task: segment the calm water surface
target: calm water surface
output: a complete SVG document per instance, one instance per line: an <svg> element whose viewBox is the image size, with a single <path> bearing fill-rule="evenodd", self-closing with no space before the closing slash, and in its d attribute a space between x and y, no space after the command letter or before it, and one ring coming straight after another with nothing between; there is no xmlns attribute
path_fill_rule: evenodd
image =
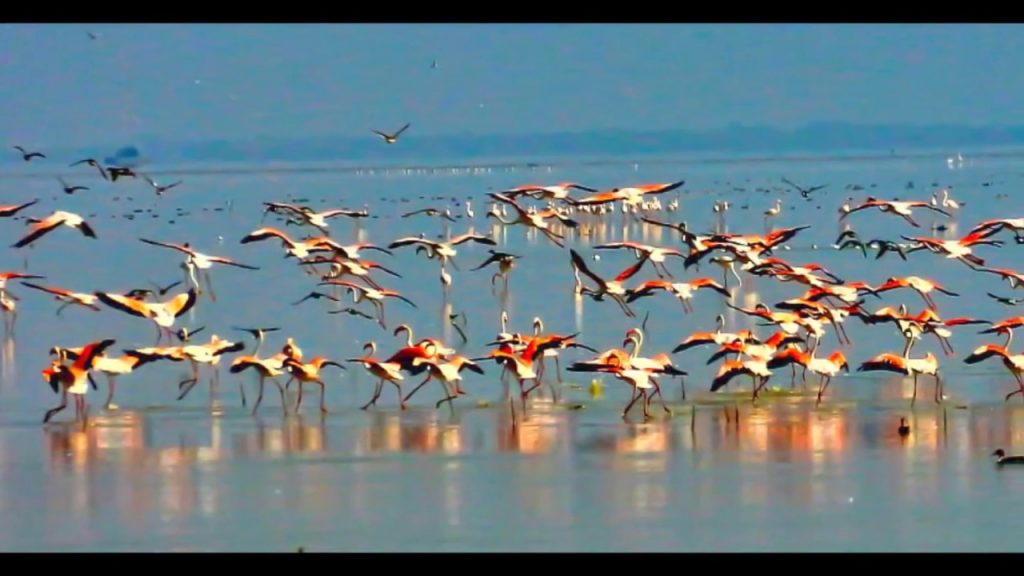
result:
<svg viewBox="0 0 1024 576"><path fill-rule="evenodd" d="M0 384L0 549L11 550L311 551L328 550L1018 550L1024 471L995 468L988 456L996 447L1024 451L1024 403L1003 401L1014 379L996 362L967 367L961 359L986 340L975 326L954 329L954 356L946 357L933 339L915 345L915 357L931 350L941 361L947 399L935 405L931 378L923 378L911 408L912 382L894 375L852 373L835 378L821 406L783 371L769 383L781 389L753 406L747 380L737 379L724 394L707 392L717 365L706 365L710 347L671 355L688 372L685 402L678 382L662 380L672 417L652 403L653 421L620 418L631 390L612 378L563 372L557 404L546 394L517 409L515 428L493 363L485 376L463 373L468 397L438 411L439 386L426 386L401 413L389 387L375 409L363 410L375 381L355 363L343 372L326 368L328 415L316 412L317 389L310 387L300 414L284 416L272 385L256 417L239 403L239 383L255 395L255 374L229 374L223 361L217 387L204 382L182 401L175 400L186 366L156 363L118 379L117 411L104 411L105 380L89 396L91 421L75 425L70 408L45 427L39 422L57 399L40 377L50 346L79 346L102 337L117 339L113 352L154 343L152 324L111 309L66 308L58 318L53 298L12 282L9 290L19 298L16 329L2 341ZM419 336L439 337L469 356L486 355L504 305L511 317L510 330L530 332L534 316L551 332L580 332L580 341L601 350L621 344L624 332L648 317L643 353L667 352L694 330L713 330L715 316L723 313L729 327L769 331L725 305L715 293L699 293L691 315L664 293L635 303L638 319L626 318L614 303L576 299L568 246L591 259L595 243L625 239L678 245L672 233L615 216L588 218L564 250L521 228L502 228L486 218L488 191L522 184L576 181L600 188L685 179L679 212L655 216L688 223L695 232L714 229L713 201L732 200L725 224L731 232L760 233L776 194L753 191L788 178L807 186L829 183L809 201L787 192L776 227L810 224L779 256L796 263L820 262L846 281L884 282L891 275L929 276L961 296L935 295L942 317L973 316L997 320L1020 313L983 296L985 292L1013 295L1006 282L930 253L878 260L832 249L840 203L869 195L929 200L935 182L967 204L953 221L919 210L919 231L895 217L864 211L848 218L863 239L919 234L959 237L981 218L1024 215L1018 193L1024 168L1017 157L969 156L966 165L951 170L941 156L869 161L594 164L469 169L284 172L244 171L193 173L188 167L154 166L163 181L186 180L158 200L143 182L107 183L59 163L49 176L0 179L5 204L40 198L30 217L63 208L86 215L100 237L92 241L64 228L26 250L3 249L3 268L47 275L41 283L81 291L123 291L184 278L178 253L140 243L138 238L191 243L199 250L259 266L258 272L221 266L212 273L216 302L205 296L179 324L245 343L251 353L254 341L233 326L277 326L261 350L269 356L292 336L309 357L353 358L372 339L383 357L405 343L390 330L407 322ZM325 311L353 305L297 300L316 287L274 241L241 245L238 239L262 225L262 202L300 199L319 209L368 207L372 218L330 220L332 237L386 243L405 235L445 233L444 222L423 216L401 219L400 214L429 206L452 206L450 233L493 233L501 249L523 255L506 292L489 284L494 269L469 271L487 257L486 246L459 245L453 287L445 298L436 265L407 248L369 257L403 276L373 275L417 304L386 303L387 331L369 320ZM880 351L900 351L901 339L893 327L866 327L856 319L847 322L851 368ZM742 286L729 279L736 305L773 304L800 294L804 287L743 274ZM1004 232L1005 247L976 250L992 266L1018 268L1023 248ZM905 303L914 314L925 305L916 293L898 290L866 301L868 310ZM628 252L601 251L594 271L613 277L633 260ZM677 260L668 267L679 278L722 275L712 264L685 271ZM65 197L53 175L59 173L94 189ZM7 246L21 237L22 219L0 222ZM468 316L466 344L446 320L452 312ZM270 217L265 220L301 238L306 232ZM901 416L914 430L907 439L895 433ZM590 352L563 352L562 367ZM822 352L839 347L830 330ZM629 284L655 276L648 267ZM946 232L931 232L933 222L949 225ZM464 217L467 199L476 217Z"/></svg>

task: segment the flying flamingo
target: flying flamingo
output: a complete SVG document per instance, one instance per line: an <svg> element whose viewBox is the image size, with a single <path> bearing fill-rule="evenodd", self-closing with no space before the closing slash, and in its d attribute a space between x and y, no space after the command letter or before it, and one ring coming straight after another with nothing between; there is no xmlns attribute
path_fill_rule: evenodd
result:
<svg viewBox="0 0 1024 576"><path fill-rule="evenodd" d="M942 387L937 358L929 351L924 358L913 359L890 353L879 354L864 362L858 367L857 372L886 371L906 375L912 375L914 384L911 405L913 405L916 399L918 376L923 374L933 376L935 380L935 403L941 403Z"/></svg>
<svg viewBox="0 0 1024 576"><path fill-rule="evenodd" d="M93 368L96 357L116 342L112 338L99 341L95 341L84 346L77 359L70 365L64 365L59 359L55 359L51 367L42 371L42 376L49 384L55 393L61 392L61 404L47 411L42 422L47 423L57 413L67 407L67 397L69 393L75 396L75 402L76 420L86 414L84 396L87 391L87 381L96 390L95 384L88 372Z"/></svg>
<svg viewBox="0 0 1024 576"><path fill-rule="evenodd" d="M1017 382L1019 387L1018 389L1006 395L1005 400L1009 400L1013 395L1020 394L1024 395L1024 354L1011 354L1005 346L1002 347L991 344L986 344L977 348L963 360L968 364L975 364L990 358L998 356L1008 371L1013 375Z"/></svg>
<svg viewBox="0 0 1024 576"><path fill-rule="evenodd" d="M56 229L62 225L79 230L84 236L95 239L96 235L91 226L80 216L70 212L57 210L44 219L37 219L33 218L28 220L32 225L27 233L11 247L20 248L26 246L48 233Z"/></svg>

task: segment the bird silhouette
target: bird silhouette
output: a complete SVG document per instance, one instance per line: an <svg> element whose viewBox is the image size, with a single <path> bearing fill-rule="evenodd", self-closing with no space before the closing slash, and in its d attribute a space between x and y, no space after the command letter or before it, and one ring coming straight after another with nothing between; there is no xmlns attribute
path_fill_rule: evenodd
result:
<svg viewBox="0 0 1024 576"><path fill-rule="evenodd" d="M411 125L411 123L407 123L401 128L397 132L390 134L377 130L373 130L371 131L380 136L384 139L386 143L393 144L397 142L399 136L408 129Z"/></svg>

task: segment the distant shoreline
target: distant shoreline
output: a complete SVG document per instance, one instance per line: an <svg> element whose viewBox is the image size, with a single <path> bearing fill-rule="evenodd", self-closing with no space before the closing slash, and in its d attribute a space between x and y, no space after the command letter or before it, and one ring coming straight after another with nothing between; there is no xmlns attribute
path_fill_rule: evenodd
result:
<svg viewBox="0 0 1024 576"><path fill-rule="evenodd" d="M832 162L870 162L932 159L942 162L949 155L933 150L890 155L877 152L786 155L695 157L682 155L649 157L635 156L620 158L578 158L568 157L518 161L512 160L482 159L478 162L451 163L381 164L369 165L349 164L342 161L235 161L231 162L199 161L155 164L145 164L137 170L150 176L195 175L276 174L328 173L373 175L418 174L482 170L527 169L645 165L674 165L686 166L720 164L758 164ZM0 172L0 180L11 179L96 176L88 172L75 172L71 169L41 170L41 165L35 169L12 172ZM964 155L964 161L988 158L1024 158L1024 147L1016 149L967 151Z"/></svg>
<svg viewBox="0 0 1024 576"><path fill-rule="evenodd" d="M189 142L172 142L144 135L138 141L102 148L45 148L50 160L26 164L14 153L0 161L0 177L51 176L76 173L67 163L85 157L107 157L118 147L135 146L140 152L140 169L150 166L153 173L187 166L190 173L303 172L351 172L385 170L435 170L573 165L746 163L889 160L955 156L958 152L966 157L1024 157L1024 126L990 127L948 126L864 126L821 123L794 130L741 126L703 132L679 130L653 132L600 130L579 133L418 136L413 132L392 146L371 137L315 136L300 139L263 137L250 140L213 139Z"/></svg>

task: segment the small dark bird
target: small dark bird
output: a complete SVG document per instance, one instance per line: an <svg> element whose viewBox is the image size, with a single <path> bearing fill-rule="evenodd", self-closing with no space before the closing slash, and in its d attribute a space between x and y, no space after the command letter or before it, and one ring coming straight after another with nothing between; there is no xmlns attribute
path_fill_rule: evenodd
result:
<svg viewBox="0 0 1024 576"><path fill-rule="evenodd" d="M155 192L158 196L161 195L168 190L177 186L183 182L180 180L167 185L161 185L156 182L147 176L143 174L143 178L154 188Z"/></svg>
<svg viewBox="0 0 1024 576"><path fill-rule="evenodd" d="M816 191L827 187L827 184L823 185L814 186L809 188L804 188L798 185L783 177L781 180L798 191L799 191L802 197L806 199L809 199L810 194Z"/></svg>
<svg viewBox="0 0 1024 576"><path fill-rule="evenodd" d="M58 177L58 179L62 186L65 194L72 194L77 191L86 190L90 190L90 188L85 186L76 185L72 186L66 183L62 178Z"/></svg>
<svg viewBox="0 0 1024 576"><path fill-rule="evenodd" d="M184 342L189 341L192 336L202 331L206 326L203 326L191 331L184 327L181 327L175 334L179 341Z"/></svg>
<svg viewBox="0 0 1024 576"><path fill-rule="evenodd" d="M396 132L392 134L385 133L381 131L375 130L371 131L380 136L384 139L387 144L395 144L399 136L411 126L411 123L408 123Z"/></svg>
<svg viewBox="0 0 1024 576"><path fill-rule="evenodd" d="M271 332L280 330L280 327L264 328L254 328L232 327L233 329L242 331L247 332L253 336L258 340L262 341L264 338L264 333Z"/></svg>
<svg viewBox="0 0 1024 576"><path fill-rule="evenodd" d="M129 168L110 166L108 170L110 181L115 182L118 178L123 177L130 177L134 178L138 175Z"/></svg>
<svg viewBox="0 0 1024 576"><path fill-rule="evenodd" d="M336 314L345 313L352 316L356 316L372 320L374 319L374 317L364 312L357 309L350 307L348 307L341 310L328 311L329 314Z"/></svg>
<svg viewBox="0 0 1024 576"><path fill-rule="evenodd" d="M863 242L858 239L848 239L839 244L837 249L842 250L852 247L860 250L866 259L867 255L867 247L864 242Z"/></svg>
<svg viewBox="0 0 1024 576"><path fill-rule="evenodd" d="M424 214L433 217L441 217L453 222L457 221L452 217L449 209L445 209L443 212L435 208L426 208L402 214L401 217L404 218L410 217L419 214Z"/></svg>
<svg viewBox="0 0 1024 576"><path fill-rule="evenodd" d="M101 176L105 180L109 180L107 173L99 162L93 158L86 158L68 165L72 167L83 164L87 164L97 168Z"/></svg>
<svg viewBox="0 0 1024 576"><path fill-rule="evenodd" d="M161 287L155 283L151 282L149 283L157 289L157 291L161 296L166 295L167 292L182 282L183 281L179 280L168 285L164 287Z"/></svg>
<svg viewBox="0 0 1024 576"><path fill-rule="evenodd" d="M992 293L986 293L989 297L1003 304L1010 306L1016 306L1023 302L1024 302L1024 298L1020 298L1004 297L996 295Z"/></svg>
<svg viewBox="0 0 1024 576"><path fill-rule="evenodd" d="M1000 465L1009 464L1024 464L1024 456L1006 456L1006 455L1003 449L997 449L991 455L996 458L996 464Z"/></svg>
<svg viewBox="0 0 1024 576"><path fill-rule="evenodd" d="M898 244L892 241L882 240L876 240L868 241L868 245L873 245L877 247L878 251L875 260L879 259L887 252L896 252L903 260L907 260L906 254L903 248Z"/></svg>
<svg viewBox="0 0 1024 576"><path fill-rule="evenodd" d="M13 148L19 151L22 155L23 160L27 162L36 157L45 159L46 157L43 153L39 152L29 152L24 148L20 146L14 146Z"/></svg>
<svg viewBox="0 0 1024 576"><path fill-rule="evenodd" d="M341 301L339 299L331 295L315 291L313 291L308 294L299 300L291 304L293 305L297 305L307 300L312 299L317 299L326 298L333 301L337 302Z"/></svg>
<svg viewBox="0 0 1024 576"><path fill-rule="evenodd" d="M900 436L905 437L909 435L910 431L910 427L906 423L905 417L900 417L900 425L898 428L898 432Z"/></svg>
<svg viewBox="0 0 1024 576"><path fill-rule="evenodd" d="M94 40L98 39L98 35L90 31L87 31L87 33L88 37L92 40Z"/></svg>

